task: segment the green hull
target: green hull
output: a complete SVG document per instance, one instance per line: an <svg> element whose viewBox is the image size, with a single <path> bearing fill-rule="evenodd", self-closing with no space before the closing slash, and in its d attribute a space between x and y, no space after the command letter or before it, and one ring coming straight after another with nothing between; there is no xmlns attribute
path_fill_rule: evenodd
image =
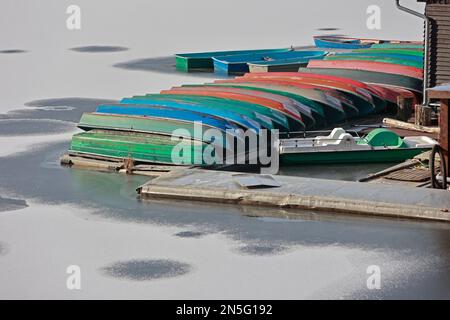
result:
<svg viewBox="0 0 450 320"><path fill-rule="evenodd" d="M280 161L282 165L320 164L332 164L355 163L372 163L395 162L402 162L430 149L412 148L398 148L396 149L374 150L350 151L316 152L295 153L287 154L280 154Z"/></svg>
<svg viewBox="0 0 450 320"><path fill-rule="evenodd" d="M180 141L173 141L167 136L139 133L120 132L97 130L80 133L73 136L69 152L73 152L98 156L123 159L126 158L131 158L136 161L145 162L169 164L174 164L172 158L172 152L175 146L179 145ZM202 155L206 144L196 141L184 140L183 144L190 152L189 160L182 164L188 165L195 164L202 164Z"/></svg>
<svg viewBox="0 0 450 320"><path fill-rule="evenodd" d="M419 50L423 50L424 46L423 44L417 44L397 43L381 43L379 44L375 44L370 48L377 49L406 49L415 50L415 49Z"/></svg>
<svg viewBox="0 0 450 320"><path fill-rule="evenodd" d="M412 50L404 49L384 48L378 48L372 49L368 48L370 49L360 49L354 50L351 52L358 53L369 53L396 54L409 55L416 56L423 56L424 54L423 50Z"/></svg>
<svg viewBox="0 0 450 320"><path fill-rule="evenodd" d="M84 113L79 122L78 127L87 131L93 129L102 129L126 131L149 133L167 135L171 135L175 130L182 129L186 130L189 134L189 137L195 137L194 126L194 122L186 121L181 121L164 118L155 118L135 116L110 115L108 114ZM203 131L211 128L212 127L203 126Z"/></svg>
<svg viewBox="0 0 450 320"><path fill-rule="evenodd" d="M189 58L176 56L176 68L178 71L185 72L196 72L200 71L211 72L214 70L214 66L213 61L211 58Z"/></svg>

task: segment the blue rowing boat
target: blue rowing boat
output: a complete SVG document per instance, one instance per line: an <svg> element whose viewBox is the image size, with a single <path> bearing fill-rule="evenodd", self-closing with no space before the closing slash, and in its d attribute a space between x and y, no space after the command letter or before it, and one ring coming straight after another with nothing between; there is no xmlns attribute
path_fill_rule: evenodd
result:
<svg viewBox="0 0 450 320"><path fill-rule="evenodd" d="M164 122L166 119L171 121L194 122L200 122L205 126L216 128L223 131L238 129L237 126L221 118L198 112L162 106L153 106L146 111L145 118L148 119L152 119ZM141 105L129 104L105 104L97 107L96 114L124 115L118 107L122 108L139 106ZM101 121L101 126L90 126L81 120L78 126L79 127L84 130L94 129L92 128L101 129L109 129L113 128L116 121L110 121L113 127L105 127L105 121ZM94 122L90 121L90 125ZM128 112L127 115L131 115Z"/></svg>
<svg viewBox="0 0 450 320"><path fill-rule="evenodd" d="M216 73L229 74L240 74L249 72L249 64L274 62L274 65L277 60L279 64L296 62L306 64L312 59L322 59L328 53L324 51L289 51L291 52L272 53L268 52L255 54L248 54L229 56L219 56L213 57L214 66L214 70Z"/></svg>
<svg viewBox="0 0 450 320"><path fill-rule="evenodd" d="M334 36L314 36L314 40L316 47L321 48L347 49L361 49L370 48L373 43L364 43L359 39L349 38Z"/></svg>
<svg viewBox="0 0 450 320"><path fill-rule="evenodd" d="M260 123L243 115L224 109L217 108L206 105L201 105L192 103L166 100L161 100L143 97L137 97L135 98L126 98L122 99L121 103L135 105L133 106L119 107L113 108L103 108L97 109L97 112L113 113L144 116L150 114L152 108L163 106L178 109L199 112L224 119L241 127L247 129L259 130L261 127Z"/></svg>

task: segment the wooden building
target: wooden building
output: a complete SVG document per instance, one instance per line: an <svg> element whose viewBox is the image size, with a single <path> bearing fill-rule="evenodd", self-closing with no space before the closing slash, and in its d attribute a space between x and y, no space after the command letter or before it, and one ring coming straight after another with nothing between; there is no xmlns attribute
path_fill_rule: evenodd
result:
<svg viewBox="0 0 450 320"><path fill-rule="evenodd" d="M426 2L425 14L429 20L428 34L424 34L428 39L428 65L426 78L427 87L432 87L450 82L450 0L417 0L420 2Z"/></svg>

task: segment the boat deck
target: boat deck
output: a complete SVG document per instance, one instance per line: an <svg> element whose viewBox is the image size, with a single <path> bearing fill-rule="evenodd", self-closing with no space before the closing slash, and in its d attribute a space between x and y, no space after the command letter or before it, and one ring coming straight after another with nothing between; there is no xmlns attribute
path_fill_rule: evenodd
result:
<svg viewBox="0 0 450 320"><path fill-rule="evenodd" d="M144 198L168 198L186 200L195 200L209 202L225 202L246 205L293 208L314 211L323 211L327 212L416 219L434 220L450 222L450 193L445 191L394 185L376 184L283 176L265 176L246 174L244 178L248 181L253 182L252 188L243 187L239 180L243 174L230 172L212 171L197 169L181 169L172 171L146 183L136 191ZM268 187L265 182L257 187L262 179L273 183L273 187Z"/></svg>

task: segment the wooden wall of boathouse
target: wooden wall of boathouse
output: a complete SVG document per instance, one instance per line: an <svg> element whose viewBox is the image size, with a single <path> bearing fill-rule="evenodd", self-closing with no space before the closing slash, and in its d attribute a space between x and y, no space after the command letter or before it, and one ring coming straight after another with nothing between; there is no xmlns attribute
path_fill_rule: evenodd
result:
<svg viewBox="0 0 450 320"><path fill-rule="evenodd" d="M425 15L430 18L430 26L428 35L424 35L429 39L429 47L428 80L428 87L432 87L450 82L450 0L419 0L419 2L426 2Z"/></svg>

